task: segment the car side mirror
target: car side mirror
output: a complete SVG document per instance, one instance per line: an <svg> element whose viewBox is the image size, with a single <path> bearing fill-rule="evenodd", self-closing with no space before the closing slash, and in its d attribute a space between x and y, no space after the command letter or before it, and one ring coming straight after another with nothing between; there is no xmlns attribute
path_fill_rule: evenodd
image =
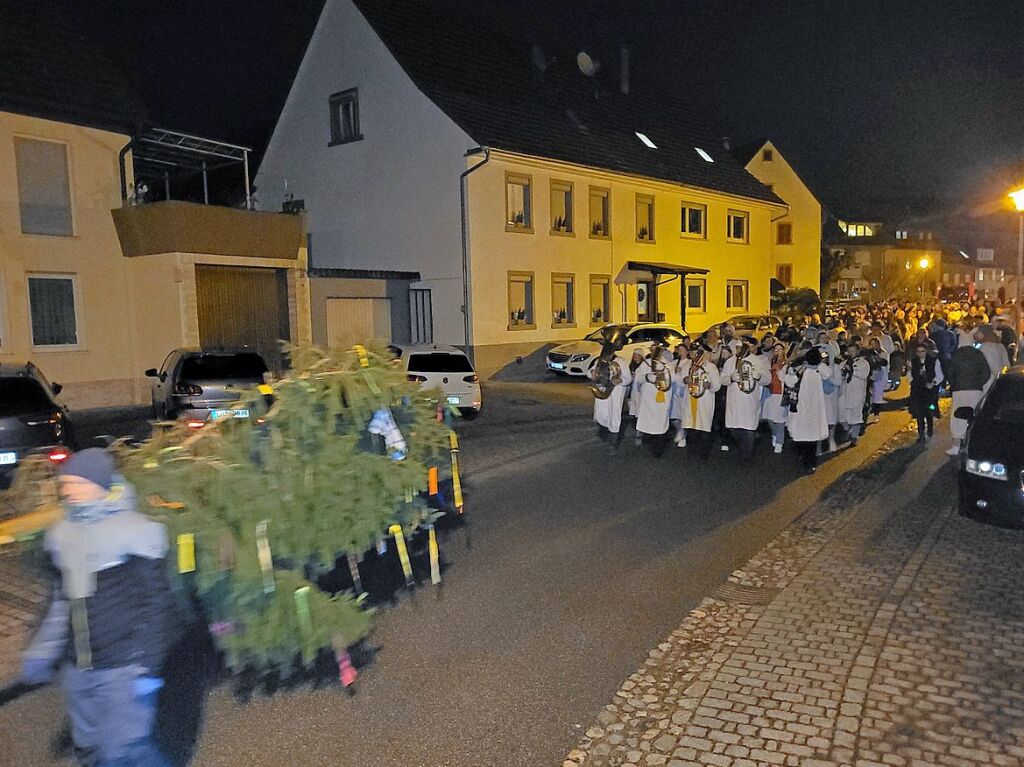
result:
<svg viewBox="0 0 1024 767"><path fill-rule="evenodd" d="M51 387L53 391L54 395L59 395L63 388L62 384L56 383L52 383Z"/></svg>
<svg viewBox="0 0 1024 767"><path fill-rule="evenodd" d="M159 377L159 371L155 368L150 368L145 371L144 375L147 377L155 377L153 378Z"/></svg>
<svg viewBox="0 0 1024 767"><path fill-rule="evenodd" d="M967 406L962 406L955 409L954 413L954 417L962 420L969 421L973 420L975 415L975 411L973 407Z"/></svg>

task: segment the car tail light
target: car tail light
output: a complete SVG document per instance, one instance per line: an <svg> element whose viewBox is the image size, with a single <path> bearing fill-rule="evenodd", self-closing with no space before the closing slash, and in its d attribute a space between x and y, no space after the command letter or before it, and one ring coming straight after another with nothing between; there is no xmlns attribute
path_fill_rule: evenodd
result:
<svg viewBox="0 0 1024 767"><path fill-rule="evenodd" d="M466 376L463 379L464 382L471 383L479 383L479 377L476 373Z"/></svg>
<svg viewBox="0 0 1024 767"><path fill-rule="evenodd" d="M178 395L197 396L201 395L203 392L202 388L194 384L178 383L174 389L174 393Z"/></svg>
<svg viewBox="0 0 1024 767"><path fill-rule="evenodd" d="M206 423L205 421L194 419L188 419L185 423L188 428L194 430L200 429L204 427Z"/></svg>
<svg viewBox="0 0 1024 767"><path fill-rule="evenodd" d="M427 378L424 376L413 374L408 374L407 378L411 382L426 382Z"/></svg>
<svg viewBox="0 0 1024 767"><path fill-rule="evenodd" d="M49 461L55 465L59 465L67 461L71 454L70 451L65 448L54 448L47 455Z"/></svg>

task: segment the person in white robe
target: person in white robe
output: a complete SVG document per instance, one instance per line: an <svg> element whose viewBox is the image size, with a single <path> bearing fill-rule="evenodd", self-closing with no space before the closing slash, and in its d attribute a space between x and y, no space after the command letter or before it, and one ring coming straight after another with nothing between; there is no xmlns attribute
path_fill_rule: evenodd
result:
<svg viewBox="0 0 1024 767"><path fill-rule="evenodd" d="M864 421L864 406L867 395L868 381L871 375L871 367L857 343L852 343L847 346L841 368L838 421L847 435L851 445L856 446Z"/></svg>
<svg viewBox="0 0 1024 767"><path fill-rule="evenodd" d="M766 372L764 364L752 352L757 340L752 337L746 336L740 339L736 354L725 361L720 374L721 384L726 390L725 427L729 429L743 456L749 456L753 453L754 439L761 418L762 400L762 390L771 371Z"/></svg>
<svg viewBox="0 0 1024 767"><path fill-rule="evenodd" d="M676 350L676 360L673 373L672 398L670 413L670 420L675 429L675 444L680 448L686 447L686 431L683 425L682 415L684 408L688 408L686 401L686 386L684 380L690 370L690 345L679 345Z"/></svg>
<svg viewBox="0 0 1024 767"><path fill-rule="evenodd" d="M628 395L628 407L627 414L634 426L635 438L635 445L641 444L641 436L635 429L639 406L639 387L636 383L636 378L635 374L640 365L643 363L648 350L643 347L637 347L632 351L629 365L630 375L632 383Z"/></svg>
<svg viewBox="0 0 1024 767"><path fill-rule="evenodd" d="M797 390L798 396L795 407L791 406L787 426L791 439L799 445L803 467L809 472L816 471L819 444L828 437L828 427L822 381L832 376L829 367L822 364L821 352L815 347L806 352L802 364L792 365L786 375L786 385Z"/></svg>
<svg viewBox="0 0 1024 767"><path fill-rule="evenodd" d="M607 398L601 399L595 397L594 404L594 420L598 426L599 437L603 440L608 440L610 449L614 450L618 448L623 435L622 420L624 404L632 382L632 373L630 369L630 360L625 354L616 354L612 362L617 371L613 376L613 382L618 381ZM595 369L591 368L591 378Z"/></svg>
<svg viewBox="0 0 1024 767"><path fill-rule="evenodd" d="M688 365L683 372L684 397L680 415L681 427L687 430L687 440L698 442L701 460L706 460L710 457L711 443L711 434L715 412L715 393L719 390L721 383L718 366L710 359L710 349L702 345L694 345ZM690 386L700 384L697 397L691 393ZM697 369L704 371L698 374Z"/></svg>
<svg viewBox="0 0 1024 767"><path fill-rule="evenodd" d="M762 412L763 417L768 421L772 436L772 447L775 454L782 453L785 437L785 428L788 417L788 407L782 405L782 398L784 390L784 380L787 363L786 345L781 342L777 342L772 349L772 353L769 359L769 374L766 386L767 395L763 403Z"/></svg>
<svg viewBox="0 0 1024 767"><path fill-rule="evenodd" d="M828 438L828 446L829 452L834 452L838 449L835 437L835 432L839 417L840 375L840 367L838 354L833 354L831 345L818 347L823 357L823 365L828 366L831 376L823 381L823 392L825 397L826 413L829 431Z"/></svg>
<svg viewBox="0 0 1024 767"><path fill-rule="evenodd" d="M655 345L642 364L637 369L634 376L634 387L639 389L636 431L647 441L655 455L660 455L664 449L670 422L671 390L674 363L669 352L663 347ZM658 386L659 380L668 385L664 390Z"/></svg>

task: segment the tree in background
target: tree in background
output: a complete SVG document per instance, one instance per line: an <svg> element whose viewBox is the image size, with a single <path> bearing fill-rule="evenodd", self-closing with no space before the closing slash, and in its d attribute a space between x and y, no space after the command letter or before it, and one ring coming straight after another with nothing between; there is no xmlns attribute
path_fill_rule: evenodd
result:
<svg viewBox="0 0 1024 767"><path fill-rule="evenodd" d="M832 287L838 279L841 272L854 264L854 252L848 248L832 248L822 243L820 262L820 295L825 296L829 295Z"/></svg>

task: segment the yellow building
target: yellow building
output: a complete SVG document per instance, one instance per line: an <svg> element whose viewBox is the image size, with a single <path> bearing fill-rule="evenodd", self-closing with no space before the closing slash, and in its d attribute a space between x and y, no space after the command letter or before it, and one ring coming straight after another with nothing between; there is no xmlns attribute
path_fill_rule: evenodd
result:
<svg viewBox="0 0 1024 767"><path fill-rule="evenodd" d="M759 141L736 149L736 156L748 171L766 185L787 203L788 209L785 215L773 221L770 236L774 277L786 288L808 287L820 293L820 277L822 234L822 211L821 204L772 141Z"/></svg>

